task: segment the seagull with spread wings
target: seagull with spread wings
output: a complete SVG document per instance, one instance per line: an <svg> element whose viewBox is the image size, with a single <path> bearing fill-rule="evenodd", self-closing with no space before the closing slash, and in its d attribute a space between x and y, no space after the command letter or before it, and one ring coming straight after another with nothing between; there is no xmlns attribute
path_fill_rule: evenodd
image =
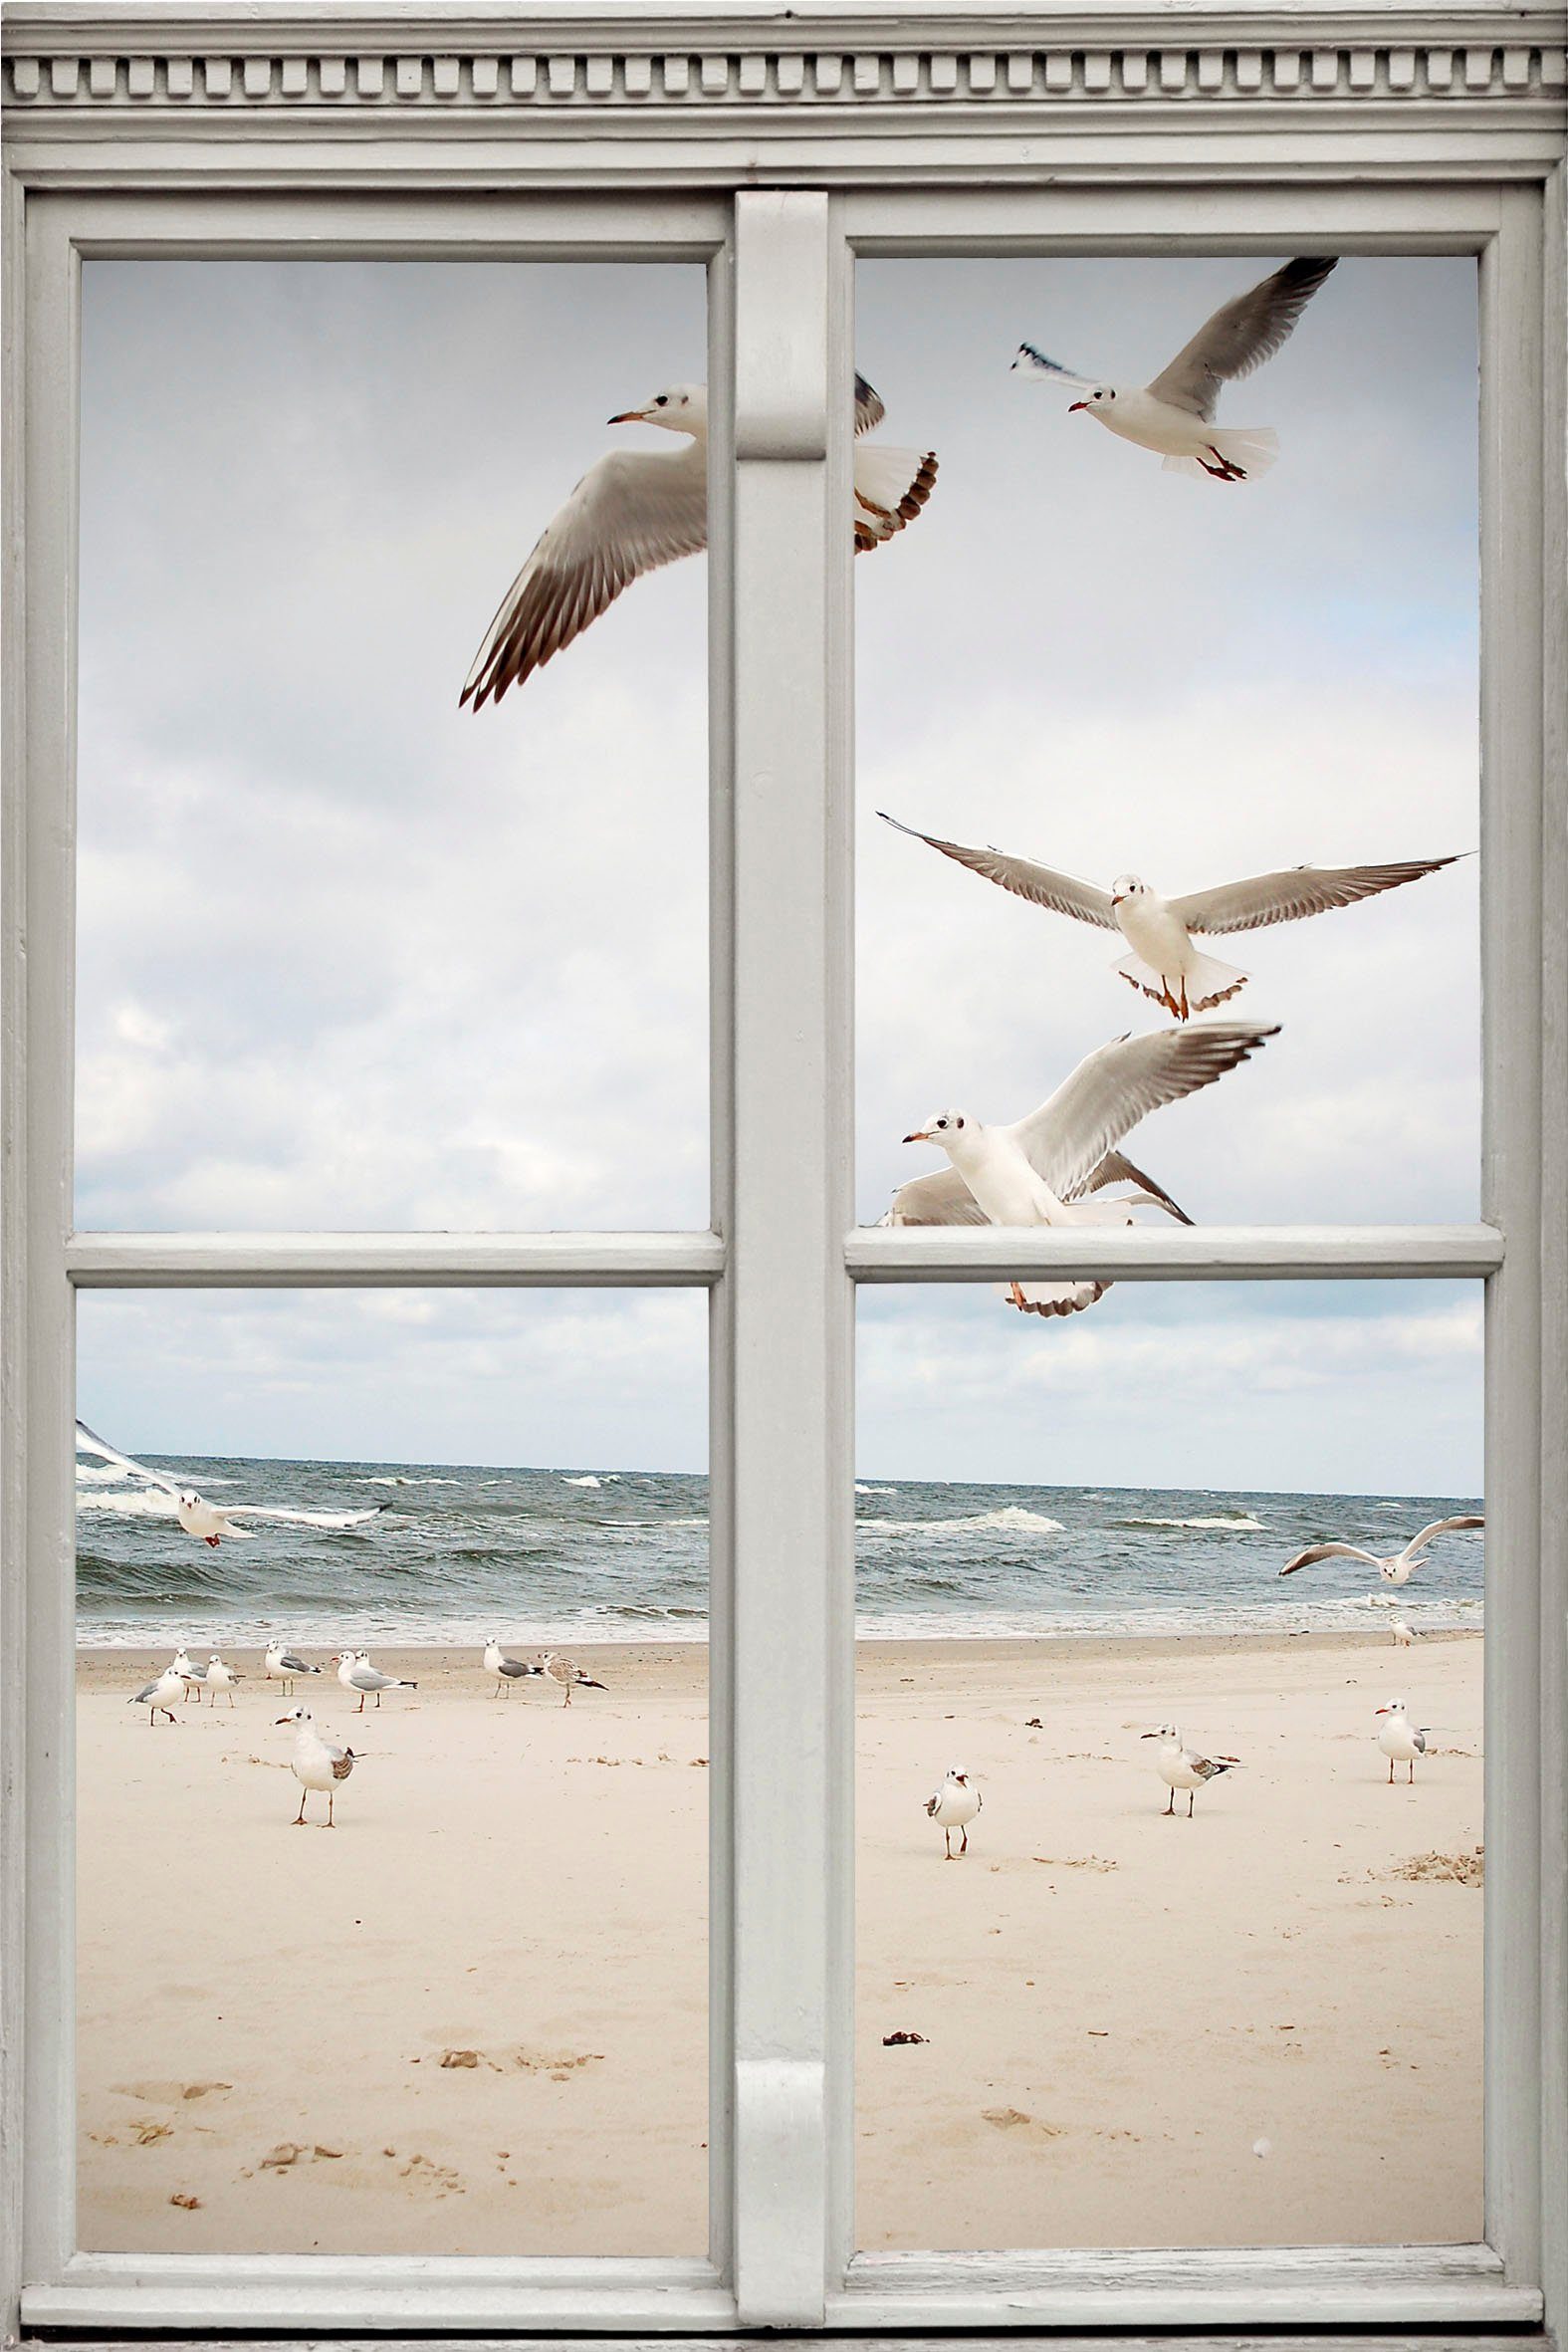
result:
<svg viewBox="0 0 1568 2352"><path fill-rule="evenodd" d="M1381 1556L1359 1546L1340 1541L1315 1544L1302 1549L1277 1571L1282 1577L1329 1558L1346 1558L1376 1568L1383 1581L1398 1586L1408 1582L1419 1562L1419 1555L1436 1536L1453 1531L1484 1529L1484 1517L1459 1516L1433 1523L1421 1529L1398 1554Z"/></svg>
<svg viewBox="0 0 1568 2352"><path fill-rule="evenodd" d="M223 1540L255 1539L251 1530L233 1524L240 1519L264 1520L334 1531L367 1523L391 1507L384 1504L363 1510L322 1511L238 1504L218 1506L207 1501L193 1488L181 1485L163 1473L147 1467L101 1439L79 1420L76 1424L76 1449L96 1456L174 1498L174 1515L183 1530L214 1548Z"/></svg>
<svg viewBox="0 0 1568 2352"><path fill-rule="evenodd" d="M1234 996L1246 983L1248 974L1201 952L1192 937L1254 930L1330 911L1388 891L1456 862L1456 856L1371 865L1321 868L1308 865L1263 873L1171 899L1132 872L1116 877L1109 889L995 847L972 847L918 831L879 812L888 823L1028 902L1101 928L1120 931L1135 952L1113 967L1127 982L1184 1021Z"/></svg>
<svg viewBox="0 0 1568 2352"><path fill-rule="evenodd" d="M1250 374L1285 344L1305 306L1336 266L1335 258L1296 258L1216 312L1158 376L1145 387L1117 387L1071 370L1026 343L1020 346L1012 367L1080 389L1084 396L1072 402L1069 412L1086 412L1115 434L1163 455L1166 470L1241 482L1267 469L1277 455L1277 436L1271 428L1219 428L1214 422L1220 386Z"/></svg>
<svg viewBox="0 0 1568 2352"><path fill-rule="evenodd" d="M611 416L610 424L644 423L684 437L675 451L616 450L592 465L538 541L504 598L464 683L459 702L477 711L523 681L587 628L636 577L707 548L707 393L705 384L685 383L661 391L642 407ZM935 453L896 448L865 437L884 419L884 402L860 375L855 376L852 523L856 553L868 552L905 528L928 502L938 469Z"/></svg>
<svg viewBox="0 0 1568 2352"><path fill-rule="evenodd" d="M1014 1227L1130 1226L1140 1198L1183 1215L1116 1153L1115 1146L1148 1112L1200 1090L1242 1062L1278 1030L1250 1024L1205 1024L1114 1041L1089 1056L1042 1106L1013 1124L989 1126L960 1109L937 1113L903 1140L932 1142L947 1153L952 1168L945 1177L917 1180L930 1188L922 1201L910 1202L913 1186L900 1187L884 1223L984 1223ZM1043 1285L1013 1281L1008 1301L1023 1312L1064 1316L1094 1304L1110 1286L1098 1281ZM1132 1198L1113 1198L1107 1187L1126 1180L1138 1188ZM1106 1154L1115 1154L1121 1172L1104 1176Z"/></svg>

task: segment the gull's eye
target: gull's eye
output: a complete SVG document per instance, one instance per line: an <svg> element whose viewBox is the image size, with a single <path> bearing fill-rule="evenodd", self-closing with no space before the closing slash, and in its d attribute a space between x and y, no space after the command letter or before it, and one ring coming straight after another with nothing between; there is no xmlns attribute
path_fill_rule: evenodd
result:
<svg viewBox="0 0 1568 2352"><path fill-rule="evenodd" d="M941 1117L937 1122L939 1129L944 1129L948 1126L948 1121L946 1117Z"/></svg>
<svg viewBox="0 0 1568 2352"><path fill-rule="evenodd" d="M965 1120L963 1116L959 1116L956 1121L956 1126L961 1129L965 1126Z"/></svg>
<svg viewBox="0 0 1568 2352"><path fill-rule="evenodd" d="M653 405L660 406L668 404L668 396L660 394L656 398Z"/></svg>

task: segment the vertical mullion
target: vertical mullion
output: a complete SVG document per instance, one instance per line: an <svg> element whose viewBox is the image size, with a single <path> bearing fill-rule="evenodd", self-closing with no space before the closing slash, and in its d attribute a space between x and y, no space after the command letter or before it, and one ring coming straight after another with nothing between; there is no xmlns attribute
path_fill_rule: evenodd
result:
<svg viewBox="0 0 1568 2352"><path fill-rule="evenodd" d="M827 2264L839 2248L831 2196L829 2060L836 2050L844 1860L834 1818L845 1797L841 1693L852 1544L847 1438L853 1298L841 1252L850 1192L847 821L841 640L847 552L847 357L841 290L847 266L823 193L743 191L736 199L735 252L733 1127L727 1210L733 1443L729 1505L734 1579L733 1935L735 2280L742 2323L801 2327L822 2321Z"/></svg>
<svg viewBox="0 0 1568 2352"><path fill-rule="evenodd" d="M733 1289L721 1281L709 1297L709 2258L722 2277L730 2275L733 2259L734 2020L730 1995L733 1976L734 1759ZM733 482L734 255L728 242L708 267L709 548L708 654L710 1024L710 1223L723 1235L732 1225L734 870L733 786L734 736Z"/></svg>
<svg viewBox="0 0 1568 2352"><path fill-rule="evenodd" d="M72 1211L75 674L79 263L60 208L35 195L30 200L26 284L28 349L25 409L26 694L20 922L21 968L15 976L25 1091L21 1209L27 1221L22 1294L6 1337L11 1379L21 1389L25 1455L24 1550L6 1568L25 1585L23 1643L10 1668L26 1720L24 1828L28 1857L23 1943L25 2039L23 2260L28 2281L57 2278L75 2249L75 1853L72 1829L75 1784L74 1313L65 1256Z"/></svg>
<svg viewBox="0 0 1568 2352"><path fill-rule="evenodd" d="M1539 1917L1541 1816L1541 1223L1542 684L1541 255L1539 191L1523 187L1502 190L1500 232L1482 253L1480 276L1481 723L1483 1214L1505 1234L1505 1263L1487 1284L1485 1371L1488 1609L1486 1639L1485 2229L1511 2279L1538 2280L1541 2251L1540 1943L1528 1925Z"/></svg>

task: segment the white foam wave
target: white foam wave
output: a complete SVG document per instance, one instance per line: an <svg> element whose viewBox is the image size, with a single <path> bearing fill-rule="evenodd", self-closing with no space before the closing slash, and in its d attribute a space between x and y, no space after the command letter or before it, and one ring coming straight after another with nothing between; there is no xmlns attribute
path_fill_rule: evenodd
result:
<svg viewBox="0 0 1568 2352"><path fill-rule="evenodd" d="M104 1485L120 1482L128 1477L129 1473L120 1466L112 1464L91 1465L79 1461L76 1466L76 1476L79 1485Z"/></svg>
<svg viewBox="0 0 1568 2352"><path fill-rule="evenodd" d="M897 1490L890 1487L882 1487L857 1483L855 1487L855 1492L858 1496L867 1497L891 1497Z"/></svg>
<svg viewBox="0 0 1568 2352"><path fill-rule="evenodd" d="M911 1521L864 1518L857 1523L861 1529L901 1533L969 1533L977 1531L995 1531L1051 1533L1064 1531L1063 1523L1020 1507L1010 1506L964 1518L945 1520Z"/></svg>
<svg viewBox="0 0 1568 2352"><path fill-rule="evenodd" d="M1147 1527L1180 1529L1232 1531L1264 1531L1263 1524L1248 1516L1231 1517L1168 1518L1164 1517L1132 1518L1119 1523L1131 1527Z"/></svg>
<svg viewBox="0 0 1568 2352"><path fill-rule="evenodd" d="M382 1487L460 1487L465 1483L461 1480L441 1477L413 1477L402 1475L356 1477L349 1482Z"/></svg>
<svg viewBox="0 0 1568 2352"><path fill-rule="evenodd" d="M575 1488L598 1490L603 1482L596 1476L589 1474L581 1476L563 1478L562 1483Z"/></svg>

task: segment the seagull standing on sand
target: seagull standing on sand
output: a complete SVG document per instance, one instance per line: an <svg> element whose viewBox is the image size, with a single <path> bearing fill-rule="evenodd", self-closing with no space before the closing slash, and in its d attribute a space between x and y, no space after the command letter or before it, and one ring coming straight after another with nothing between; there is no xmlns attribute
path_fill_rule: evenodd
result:
<svg viewBox="0 0 1568 2352"><path fill-rule="evenodd" d="M1216 312L1169 365L1145 388L1116 387L1065 368L1027 344L1020 345L1013 367L1071 385L1086 394L1068 409L1088 413L1113 433L1163 455L1166 470L1241 482L1272 465L1279 445L1272 428L1217 428L1214 419L1221 384L1247 376L1284 345L1306 305L1336 266L1334 259L1297 258Z"/></svg>
<svg viewBox="0 0 1568 2352"><path fill-rule="evenodd" d="M77 1450L90 1452L170 1495L175 1501L175 1516L184 1531L216 1548L222 1539L255 1539L251 1531L232 1524L239 1519L258 1519L331 1530L342 1529L368 1522L392 1507L386 1504L353 1511L321 1511L237 1504L220 1506L206 1502L194 1488L183 1487L166 1475L145 1466L106 1443L78 1420L76 1427Z"/></svg>
<svg viewBox="0 0 1568 2352"><path fill-rule="evenodd" d="M1389 1760L1389 1783L1394 1784L1396 1763L1406 1762L1409 1768L1408 1781L1413 1784L1415 1760L1427 1753L1430 1730L1415 1728L1410 1724L1404 1702L1397 1701L1378 1708L1375 1713L1380 1722L1375 1740L1380 1750Z"/></svg>
<svg viewBox="0 0 1568 2352"><path fill-rule="evenodd" d="M205 1684L212 1696L211 1703L215 1706L216 1690L223 1689L229 1694L231 1709L234 1705L233 1688L241 1680L246 1678L239 1671L231 1667L217 1654L213 1654L205 1671Z"/></svg>
<svg viewBox="0 0 1568 2352"><path fill-rule="evenodd" d="M166 1715L170 1724L177 1724L178 1718L174 1713L172 1703L176 1696L185 1691L184 1677L171 1666L164 1669L161 1674L138 1691L127 1704L147 1706L149 1727L160 1712Z"/></svg>
<svg viewBox="0 0 1568 2352"><path fill-rule="evenodd" d="M194 1696L199 1706L200 1692L206 1680L207 1668L195 1666L183 1644L177 1651L168 1671L179 1676L184 1686L184 1697L187 1702Z"/></svg>
<svg viewBox="0 0 1568 2352"><path fill-rule="evenodd" d="M1396 1617L1390 1620L1390 1632L1395 1646L1407 1647L1412 1645L1414 1638L1414 1630L1404 1618Z"/></svg>
<svg viewBox="0 0 1568 2352"><path fill-rule="evenodd" d="M884 822L1030 903L1106 930L1119 930L1135 952L1112 968L1125 980L1182 1021L1231 999L1247 983L1248 973L1201 953L1192 937L1247 931L1298 920L1355 903L1452 865L1457 857L1336 868L1299 867L1272 871L1172 899L1132 872L1116 877L1108 890L1057 869L991 847L975 848L921 832L880 812Z"/></svg>
<svg viewBox="0 0 1568 2352"><path fill-rule="evenodd" d="M573 1686L602 1690L607 1687L592 1679L572 1661L560 1657L555 1652L545 1652L540 1670L563 1690L563 1705L570 1706Z"/></svg>
<svg viewBox="0 0 1568 2352"><path fill-rule="evenodd" d="M509 1695L513 1681L529 1678L542 1678L546 1669L540 1664L516 1660L505 1655L495 1637L491 1637L482 1653L484 1670L497 1678L493 1696Z"/></svg>
<svg viewBox="0 0 1568 2352"><path fill-rule="evenodd" d="M356 1712L363 1714L366 1697L374 1695L378 1711L381 1705L381 1694L388 1689L402 1688L416 1690L418 1683L388 1676L373 1667L367 1652L355 1653L344 1651L336 1657L337 1677L340 1685L348 1692L358 1694L359 1704Z"/></svg>
<svg viewBox="0 0 1568 2352"><path fill-rule="evenodd" d="M504 598L469 673L459 700L476 711L526 679L583 631L636 577L707 548L707 388L686 382L664 389L641 408L614 414L609 424L643 423L686 437L676 451L615 450L592 465L537 543ZM868 552L905 528L928 501L938 469L936 455L858 439L853 453L852 522L856 553ZM864 436L883 420L884 405L873 387L855 376L854 433Z"/></svg>
<svg viewBox="0 0 1568 2352"><path fill-rule="evenodd" d="M329 1805L328 1821L320 1826L335 1828L334 1803L336 1786L349 1776L356 1759L352 1749L338 1744L317 1728L311 1712L300 1706L276 1721L278 1728L292 1724L297 1728L291 1767L302 1788L300 1808L293 1825L305 1826L308 1794L313 1791L327 1793Z"/></svg>
<svg viewBox="0 0 1568 2352"><path fill-rule="evenodd" d="M318 1665L309 1664L280 1640L275 1640L268 1645L264 1658L265 1679L279 1680L283 1685L285 1695L291 1694L295 1678L322 1674L323 1669Z"/></svg>
<svg viewBox="0 0 1568 2352"><path fill-rule="evenodd" d="M960 1109L935 1114L903 1140L932 1142L947 1153L959 1183L922 1180L924 1193L908 1185L896 1192L886 1221L896 1224L988 1223L1010 1227L1131 1226L1140 1198L1174 1207L1153 1189L1127 1200L1092 1195L1104 1157L1148 1112L1192 1094L1237 1065L1277 1032L1274 1027L1234 1023L1199 1025L1111 1042L1088 1057L1045 1103L1020 1121L990 1127ZM1063 1315L1086 1308L1102 1297L1110 1285L1097 1281L1044 1285L1011 1283L1008 1301L1022 1312Z"/></svg>
<svg viewBox="0 0 1568 2352"><path fill-rule="evenodd" d="M1179 1727L1167 1726L1140 1736L1145 1740L1156 1740L1161 1744L1156 1755L1156 1769L1171 1792L1165 1814L1175 1815L1175 1796L1179 1789L1189 1793L1189 1818L1193 1817L1196 1789L1210 1780L1239 1766L1241 1761L1232 1757L1211 1758L1185 1747Z"/></svg>
<svg viewBox="0 0 1568 2352"><path fill-rule="evenodd" d="M969 1774L950 1767L941 1787L926 1801L925 1809L929 1817L943 1830L945 1842L945 1859L962 1858L968 1851L968 1824L975 1819L982 1808L982 1800L979 1790L971 1784ZM951 1844L951 1833L956 1826L962 1832L959 1856L955 1857Z"/></svg>
<svg viewBox="0 0 1568 2352"><path fill-rule="evenodd" d="M1419 1556L1432 1539L1445 1532L1483 1529L1484 1517L1460 1516L1430 1524L1418 1532L1399 1553L1382 1557L1356 1545L1335 1541L1308 1546L1296 1554L1279 1569L1278 1574L1284 1576L1325 1559L1343 1557L1376 1567L1385 1582L1398 1586L1408 1581L1419 1563Z"/></svg>

